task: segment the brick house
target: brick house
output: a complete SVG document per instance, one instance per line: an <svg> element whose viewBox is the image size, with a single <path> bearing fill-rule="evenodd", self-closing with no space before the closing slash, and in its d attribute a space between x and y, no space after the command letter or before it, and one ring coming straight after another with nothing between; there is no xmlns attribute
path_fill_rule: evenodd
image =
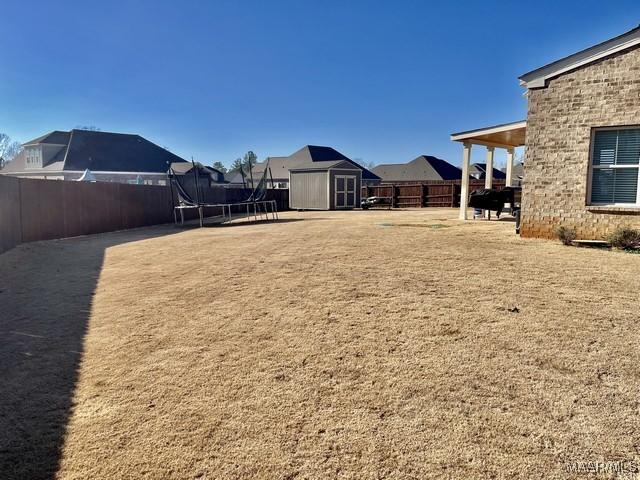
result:
<svg viewBox="0 0 640 480"><path fill-rule="evenodd" d="M601 239L620 226L640 227L640 191L638 178L640 170L640 26L624 34L537 69L520 77L521 84L527 89L528 111L526 126L526 155L522 202L521 236L553 238L555 227L562 225L575 228L580 239Z"/></svg>

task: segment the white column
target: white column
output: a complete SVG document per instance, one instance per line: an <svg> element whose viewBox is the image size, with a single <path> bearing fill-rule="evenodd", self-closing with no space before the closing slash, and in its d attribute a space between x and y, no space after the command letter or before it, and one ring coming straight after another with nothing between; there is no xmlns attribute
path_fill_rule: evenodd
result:
<svg viewBox="0 0 640 480"><path fill-rule="evenodd" d="M492 188L493 178L493 167L494 151L494 147L487 147L486 158L486 165L485 184L485 188L488 189Z"/></svg>
<svg viewBox="0 0 640 480"><path fill-rule="evenodd" d="M460 212L459 217L462 221L467 219L469 187L469 177L470 161L472 144L468 142L464 142L463 147L462 175L461 182Z"/></svg>
<svg viewBox="0 0 640 480"><path fill-rule="evenodd" d="M512 147L507 149L506 175L506 186L508 187L513 185L513 180L512 178L513 174L512 169L513 171L514 148Z"/></svg>

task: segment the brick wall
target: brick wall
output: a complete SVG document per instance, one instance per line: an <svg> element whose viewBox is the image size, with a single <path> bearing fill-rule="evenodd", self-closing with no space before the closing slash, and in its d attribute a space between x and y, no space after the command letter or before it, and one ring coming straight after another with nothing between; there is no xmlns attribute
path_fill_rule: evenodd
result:
<svg viewBox="0 0 640 480"><path fill-rule="evenodd" d="M575 228L580 239L602 239L618 227L627 225L640 228L640 209L615 209L589 208L587 196L592 128L596 127L640 125L640 48L633 48L551 80L546 88L530 90L527 128L525 172L523 186L521 236L553 238L556 226L563 225Z"/></svg>

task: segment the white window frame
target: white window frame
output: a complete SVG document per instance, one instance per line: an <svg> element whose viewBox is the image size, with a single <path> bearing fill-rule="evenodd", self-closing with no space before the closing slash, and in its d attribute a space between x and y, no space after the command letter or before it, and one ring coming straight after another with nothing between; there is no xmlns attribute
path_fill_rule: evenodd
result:
<svg viewBox="0 0 640 480"><path fill-rule="evenodd" d="M28 169L41 169L43 164L42 159L42 150L40 146L29 146L25 148L25 167Z"/></svg>
<svg viewBox="0 0 640 480"><path fill-rule="evenodd" d="M587 206L603 206L640 208L640 163L636 165L594 165L595 137L597 132L601 131L622 130L640 130L640 125L635 125L631 126L610 126L593 128L591 133L589 163L587 193ZM619 203L593 202L592 199L593 174L594 170L634 169L638 169L638 179L636 197L636 203ZM617 153L617 144L616 146L616 155Z"/></svg>

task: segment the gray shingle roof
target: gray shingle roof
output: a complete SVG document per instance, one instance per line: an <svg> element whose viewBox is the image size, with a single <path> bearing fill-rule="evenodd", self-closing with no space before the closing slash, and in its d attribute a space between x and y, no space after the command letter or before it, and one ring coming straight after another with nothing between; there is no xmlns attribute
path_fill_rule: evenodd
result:
<svg viewBox="0 0 640 480"><path fill-rule="evenodd" d="M269 157L269 166L274 182L281 181L288 181L289 177L289 170L308 166L318 162L346 162L361 170L362 170L362 178L366 180L379 180L378 176L355 162L331 147L307 145L291 155L287 157ZM262 176L267 161L256 164L253 168L253 177L255 183ZM238 172L228 179L231 183L242 184L242 175ZM249 182L248 171L246 181Z"/></svg>
<svg viewBox="0 0 640 480"><path fill-rule="evenodd" d="M379 165L373 168L373 172L387 182L402 181L413 181L418 182L422 181L443 180L459 180L462 176L462 170L444 160L432 156L422 155L407 163L401 164L385 164Z"/></svg>

